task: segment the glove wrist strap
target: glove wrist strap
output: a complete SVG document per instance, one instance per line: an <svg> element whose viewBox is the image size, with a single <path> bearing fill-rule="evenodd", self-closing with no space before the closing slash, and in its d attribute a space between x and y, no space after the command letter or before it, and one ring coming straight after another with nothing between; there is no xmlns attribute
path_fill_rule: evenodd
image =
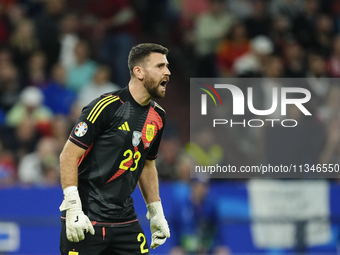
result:
<svg viewBox="0 0 340 255"><path fill-rule="evenodd" d="M77 186L70 186L68 187L63 190L63 194L66 196L70 194L71 192L79 190L77 188Z"/></svg>
<svg viewBox="0 0 340 255"><path fill-rule="evenodd" d="M155 216L156 215L161 216L159 217L164 217L164 214L162 206L161 201L156 201L158 202L154 202L147 204L148 213L147 216L148 220L149 219Z"/></svg>
<svg viewBox="0 0 340 255"><path fill-rule="evenodd" d="M70 210L82 210L82 206L77 187L74 186L72 186L65 189L64 190L64 199L59 209L61 210L59 211ZM73 187L74 187L76 188L74 189ZM72 189L69 189L70 188Z"/></svg>

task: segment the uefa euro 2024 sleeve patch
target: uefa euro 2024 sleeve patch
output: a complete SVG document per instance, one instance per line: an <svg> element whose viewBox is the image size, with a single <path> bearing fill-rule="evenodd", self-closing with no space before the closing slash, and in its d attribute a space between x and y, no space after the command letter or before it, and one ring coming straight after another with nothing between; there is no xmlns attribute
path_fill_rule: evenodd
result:
<svg viewBox="0 0 340 255"><path fill-rule="evenodd" d="M74 130L76 136L81 137L85 135L88 129L88 125L84 122L79 122L81 123L78 123L77 127L76 125L75 132Z"/></svg>

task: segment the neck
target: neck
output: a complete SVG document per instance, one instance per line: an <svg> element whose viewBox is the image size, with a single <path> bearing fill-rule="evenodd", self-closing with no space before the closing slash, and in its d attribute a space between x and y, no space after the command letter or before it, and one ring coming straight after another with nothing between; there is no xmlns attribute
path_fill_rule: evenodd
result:
<svg viewBox="0 0 340 255"><path fill-rule="evenodd" d="M129 88L129 90L132 96L137 103L143 106L147 105L150 103L151 97L150 95L145 88L142 82L136 78L134 77L132 77L130 81L128 86Z"/></svg>

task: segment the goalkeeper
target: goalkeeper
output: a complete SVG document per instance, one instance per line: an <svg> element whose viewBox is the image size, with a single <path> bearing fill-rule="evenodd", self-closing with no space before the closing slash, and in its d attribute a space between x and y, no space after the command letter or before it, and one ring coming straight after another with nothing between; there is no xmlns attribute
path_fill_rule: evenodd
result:
<svg viewBox="0 0 340 255"><path fill-rule="evenodd" d="M133 200L131 196L138 182L147 206L152 236L151 249L164 243L170 236L168 224L164 216L159 194L157 171L155 162L165 123L165 111L151 98L164 98L170 74L167 58L168 49L158 44L147 43L134 46L129 53L128 61L131 77L129 84L123 89L103 95L85 106L64 147L60 157L61 182L64 194L64 198L60 208L62 212L62 225L60 241L60 250L62 255L149 254L149 247L133 206Z"/></svg>

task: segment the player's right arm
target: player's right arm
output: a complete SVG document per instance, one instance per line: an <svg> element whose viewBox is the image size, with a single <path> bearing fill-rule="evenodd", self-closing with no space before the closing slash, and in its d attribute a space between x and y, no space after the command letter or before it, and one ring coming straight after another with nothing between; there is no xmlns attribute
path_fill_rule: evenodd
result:
<svg viewBox="0 0 340 255"><path fill-rule="evenodd" d="M60 172L62 189L64 190L66 188L72 186L78 186L78 166L77 162L80 157L84 154L86 150L78 146L72 142L68 140L65 145L60 155Z"/></svg>
<svg viewBox="0 0 340 255"><path fill-rule="evenodd" d="M63 211L66 210L66 233L67 239L71 242L79 242L85 238L84 231L89 232L93 235L94 233L94 229L88 217L84 214L82 210L82 206L77 187L78 185L78 169L77 160L84 154L85 150L70 141L67 141L60 156L60 162L61 182L64 194L64 198L59 210Z"/></svg>

